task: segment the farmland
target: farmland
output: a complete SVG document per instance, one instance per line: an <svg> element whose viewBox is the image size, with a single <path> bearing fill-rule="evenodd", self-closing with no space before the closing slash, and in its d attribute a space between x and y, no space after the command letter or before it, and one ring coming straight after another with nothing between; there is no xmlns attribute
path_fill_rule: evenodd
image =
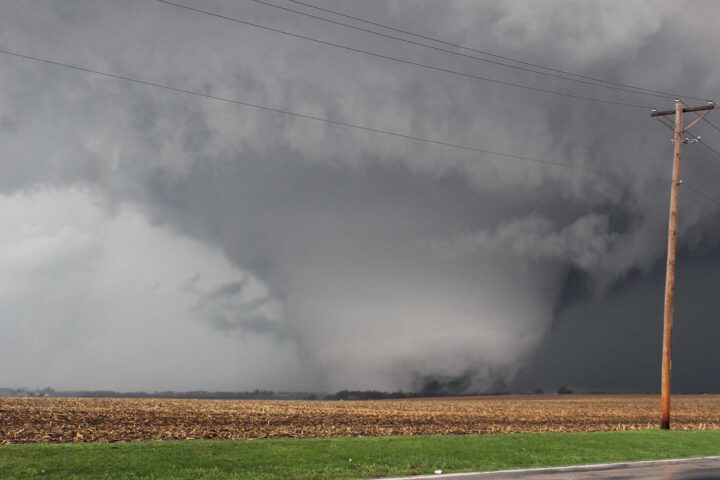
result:
<svg viewBox="0 0 720 480"><path fill-rule="evenodd" d="M658 412L658 396L567 395L563 396L512 396L342 402L336 401L265 401L116 399L0 398L0 442L5 444L79 442L102 442L183 439L232 439L412 435L471 434L533 432L567 432L636 430L656 427ZM676 396L673 401L673 427L685 430L720 430L720 396Z"/></svg>

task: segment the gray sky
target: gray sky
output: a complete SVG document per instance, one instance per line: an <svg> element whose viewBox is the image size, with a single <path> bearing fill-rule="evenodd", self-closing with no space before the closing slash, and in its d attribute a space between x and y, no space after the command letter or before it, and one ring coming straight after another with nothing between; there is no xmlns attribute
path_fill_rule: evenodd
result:
<svg viewBox="0 0 720 480"><path fill-rule="evenodd" d="M0 385L14 387L145 389L418 389L431 380L448 383L461 377L472 391L508 384L518 388L572 386L583 389L656 390L668 185L625 175L604 175L415 142L119 81L3 55L0 59L0 315ZM671 153L670 134L645 111L498 85L320 45L147 0L0 0L0 48L208 94L317 116L523 156L669 179ZM720 86L717 31L695 27L720 15L712 0L682 5L667 1L318 1L319 5L514 58L653 89L713 99ZM720 241L718 206L682 190L677 331L678 387L691 391L720 388L710 367L720 359L712 350L720 304L715 294ZM291 14L246 0L183 1L187 5L344 45L441 67L541 88L670 109L672 100L611 91L518 71L397 42ZM699 145L688 145L683 177L689 184L717 198L720 159ZM695 131L720 150L720 133L699 124ZM275 4L303 8L284 0Z"/></svg>

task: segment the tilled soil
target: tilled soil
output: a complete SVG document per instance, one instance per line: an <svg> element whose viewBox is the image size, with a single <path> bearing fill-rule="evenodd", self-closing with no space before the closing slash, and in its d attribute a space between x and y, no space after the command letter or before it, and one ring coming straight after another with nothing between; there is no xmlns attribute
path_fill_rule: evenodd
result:
<svg viewBox="0 0 720 480"><path fill-rule="evenodd" d="M365 401L263 401L135 399L0 398L0 443L75 442L101 442L178 439L242 439L276 437L308 437L456 434L630 430L656 427L659 415L658 396L589 395L565 395L561 396L517 396ZM698 395L694 396L675 396L673 400L673 429L720 430L720 396Z"/></svg>

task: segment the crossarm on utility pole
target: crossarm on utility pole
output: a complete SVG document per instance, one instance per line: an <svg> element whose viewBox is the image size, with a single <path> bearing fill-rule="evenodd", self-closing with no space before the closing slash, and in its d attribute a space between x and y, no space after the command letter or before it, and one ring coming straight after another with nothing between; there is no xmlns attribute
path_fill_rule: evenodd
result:
<svg viewBox="0 0 720 480"><path fill-rule="evenodd" d="M713 110L716 106L712 103L703 106L693 107L685 107L682 109L683 113L697 112L698 111ZM677 112L674 108L673 110L654 111L651 113L651 117L665 116L669 115L673 115Z"/></svg>

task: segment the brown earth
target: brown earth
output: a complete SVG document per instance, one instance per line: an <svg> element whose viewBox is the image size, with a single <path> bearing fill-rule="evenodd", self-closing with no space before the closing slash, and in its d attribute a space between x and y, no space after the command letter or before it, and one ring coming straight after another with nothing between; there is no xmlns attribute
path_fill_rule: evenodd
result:
<svg viewBox="0 0 720 480"><path fill-rule="evenodd" d="M120 399L8 398L0 398L0 443L69 442L99 442L178 439L240 439L274 437L302 437L496 433L507 432L544 432L654 429L658 418L658 396L594 395L590 396L568 395L564 396L517 396L369 401L268 401ZM673 400L673 427L679 429L705 429L720 430L720 396L699 395L695 396L675 396Z"/></svg>

